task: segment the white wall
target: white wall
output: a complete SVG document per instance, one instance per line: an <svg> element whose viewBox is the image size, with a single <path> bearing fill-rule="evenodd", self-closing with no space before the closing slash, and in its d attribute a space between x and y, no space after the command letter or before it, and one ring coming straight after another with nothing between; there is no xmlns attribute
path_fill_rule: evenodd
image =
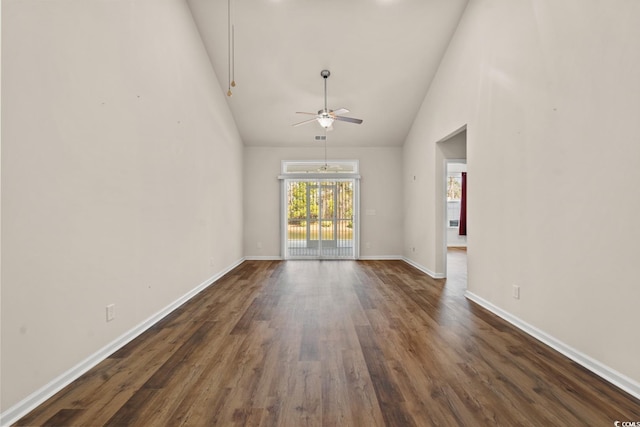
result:
<svg viewBox="0 0 640 427"><path fill-rule="evenodd" d="M467 155L469 176L473 177L468 200L468 287L472 293L635 382L640 384L640 336L637 331L639 294L636 243L640 237L640 222L636 221L640 203L634 184L640 182L640 146L638 142L640 103L640 1L562 0L471 0L405 144L405 238L415 234L416 253L406 252L415 262L436 269L437 242L434 201L436 190L436 142L467 123ZM513 299L511 292L514 284L521 286L521 299Z"/></svg>
<svg viewBox="0 0 640 427"><path fill-rule="evenodd" d="M13 405L193 289L242 259L242 143L189 11L183 0L70 0L60 1L2 0L2 386L2 411ZM106 323L105 305L116 305L116 319Z"/></svg>
<svg viewBox="0 0 640 427"><path fill-rule="evenodd" d="M338 160L342 159L359 160L361 180L360 188L361 192L361 257L400 257L402 253L402 224L403 220L402 207L402 151L401 147L377 148L344 148L332 147L328 141L328 160ZM247 257L280 258L280 184L277 177L280 173L282 160L324 160L324 149L322 143L314 143L308 147L289 148L283 147L245 147L244 154L244 215L245 221L244 252ZM375 210L376 215L365 215L366 210Z"/></svg>

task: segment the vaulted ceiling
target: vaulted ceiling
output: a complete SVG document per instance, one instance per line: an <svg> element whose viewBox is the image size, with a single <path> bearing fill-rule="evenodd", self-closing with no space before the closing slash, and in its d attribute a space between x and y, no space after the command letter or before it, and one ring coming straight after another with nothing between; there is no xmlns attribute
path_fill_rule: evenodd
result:
<svg viewBox="0 0 640 427"><path fill-rule="evenodd" d="M345 146L397 146L402 145L468 1L463 0L231 0L231 19L234 29L234 78L237 84L227 101L246 146L301 146L314 143L316 135L323 135L324 131L316 122L295 128L291 125L310 117L296 114L297 111L316 112L324 107L322 69L332 71L327 82L329 109L348 108L351 112L344 115L364 119L361 125L337 122L327 138L335 144ZM223 92L227 92L229 80L228 0L187 0Z"/></svg>

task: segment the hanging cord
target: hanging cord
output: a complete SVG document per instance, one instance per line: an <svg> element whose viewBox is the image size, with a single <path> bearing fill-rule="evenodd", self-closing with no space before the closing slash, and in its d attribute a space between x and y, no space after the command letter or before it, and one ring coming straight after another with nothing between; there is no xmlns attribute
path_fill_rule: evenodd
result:
<svg viewBox="0 0 640 427"><path fill-rule="evenodd" d="M231 87L236 87L235 76L235 28L233 24L231 26Z"/></svg>
<svg viewBox="0 0 640 427"><path fill-rule="evenodd" d="M232 78L232 37L231 14L231 0L228 0L228 87L227 96L230 97L232 96L231 86L232 86L231 82Z"/></svg>
<svg viewBox="0 0 640 427"><path fill-rule="evenodd" d="M324 128L325 137L324 142L324 150L325 166L324 164L325 171L328 170L327 153L327 128ZM326 80L325 81L326 83Z"/></svg>

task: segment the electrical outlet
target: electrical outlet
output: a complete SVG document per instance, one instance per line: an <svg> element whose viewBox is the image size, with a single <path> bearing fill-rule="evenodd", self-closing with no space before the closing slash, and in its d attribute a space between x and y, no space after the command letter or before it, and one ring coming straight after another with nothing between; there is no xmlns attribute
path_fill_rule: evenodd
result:
<svg viewBox="0 0 640 427"><path fill-rule="evenodd" d="M109 322L115 319L115 304L111 304L106 306L106 321Z"/></svg>
<svg viewBox="0 0 640 427"><path fill-rule="evenodd" d="M512 291L513 293L513 298L516 299L520 299L520 287L516 285L513 285Z"/></svg>

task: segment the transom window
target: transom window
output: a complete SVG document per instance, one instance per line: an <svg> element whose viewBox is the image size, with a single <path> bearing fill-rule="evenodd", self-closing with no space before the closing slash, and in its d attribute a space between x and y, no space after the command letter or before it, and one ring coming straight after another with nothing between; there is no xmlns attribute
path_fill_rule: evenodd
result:
<svg viewBox="0 0 640 427"><path fill-rule="evenodd" d="M308 174L323 173L358 174L358 160L332 160L330 161L282 161L282 174Z"/></svg>

